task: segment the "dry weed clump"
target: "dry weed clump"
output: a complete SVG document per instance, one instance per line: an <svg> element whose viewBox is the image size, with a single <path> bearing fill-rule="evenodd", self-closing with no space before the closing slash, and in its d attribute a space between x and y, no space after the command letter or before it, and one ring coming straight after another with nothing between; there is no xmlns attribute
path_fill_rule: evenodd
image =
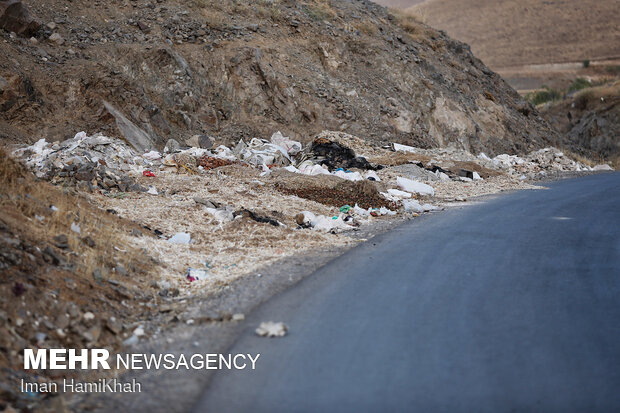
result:
<svg viewBox="0 0 620 413"><path fill-rule="evenodd" d="M403 10L391 9L390 11L395 18L398 25L406 32L412 36L416 40L424 38L426 33L427 29L424 24L425 20L425 16L420 13L409 10Z"/></svg>

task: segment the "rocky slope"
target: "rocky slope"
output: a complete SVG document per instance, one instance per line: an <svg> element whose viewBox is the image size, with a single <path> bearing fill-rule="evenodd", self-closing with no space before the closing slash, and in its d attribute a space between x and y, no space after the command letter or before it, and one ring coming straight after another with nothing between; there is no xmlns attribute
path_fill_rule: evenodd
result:
<svg viewBox="0 0 620 413"><path fill-rule="evenodd" d="M542 107L543 116L565 137L564 146L583 156L603 162L607 162L616 168L620 165L620 81L616 81L610 84L586 89L568 96L561 101L547 104Z"/></svg>
<svg viewBox="0 0 620 413"><path fill-rule="evenodd" d="M425 148L453 145L474 152L484 151L489 154L525 152L559 142L556 135L534 109L472 54L468 46L411 19L394 15L372 2L335 0L233 2L205 0L181 1L118 0L113 2L75 0L70 2L52 0L23 2L42 27L33 37L1 31L0 61L0 136L5 143L32 142L42 137L54 140L66 139L81 130L128 137L137 148L160 147L171 137L183 142L195 135L213 135L228 143L242 138L267 137L277 129L305 143L323 129L345 131L375 142L394 141Z"/></svg>

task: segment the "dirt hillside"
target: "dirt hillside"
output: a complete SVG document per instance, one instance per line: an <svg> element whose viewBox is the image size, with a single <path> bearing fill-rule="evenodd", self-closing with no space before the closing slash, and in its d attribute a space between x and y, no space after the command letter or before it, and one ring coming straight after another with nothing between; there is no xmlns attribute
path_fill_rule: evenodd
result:
<svg viewBox="0 0 620 413"><path fill-rule="evenodd" d="M580 62L585 59L594 60L608 59L620 56L620 0L603 1L595 0L553 0L549 1L529 0L428 0L407 10L423 17L427 24L440 29L445 29L450 36L470 44L474 53L493 69L533 64Z"/></svg>
<svg viewBox="0 0 620 413"><path fill-rule="evenodd" d="M209 135L230 142L257 136L268 137L277 129L305 143L323 129L344 131L377 142L395 141L421 147L438 147L452 144L474 152L484 151L490 154L525 152L557 142L557 135L528 103L472 54L468 46L407 17L393 15L388 10L369 1L320 0L239 2L206 0L154 2L145 0L105 2L48 0L43 2L23 1L34 18L41 23L41 29L30 37L1 30L0 55L8 57L0 60L0 137L5 143L33 142L42 137L54 140L66 139L81 130L116 136L131 136L142 147L162 147L169 137L183 142L196 135Z"/></svg>

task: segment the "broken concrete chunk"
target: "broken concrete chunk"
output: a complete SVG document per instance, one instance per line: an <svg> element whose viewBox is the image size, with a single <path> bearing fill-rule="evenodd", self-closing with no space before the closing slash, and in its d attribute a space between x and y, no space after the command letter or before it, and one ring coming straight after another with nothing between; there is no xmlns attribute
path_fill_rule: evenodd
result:
<svg viewBox="0 0 620 413"><path fill-rule="evenodd" d="M155 147L154 143L150 136L143 130L137 126L122 114L121 112L108 102L104 101L103 104L108 113L114 117L118 128L126 141L137 150L141 152L145 152Z"/></svg>

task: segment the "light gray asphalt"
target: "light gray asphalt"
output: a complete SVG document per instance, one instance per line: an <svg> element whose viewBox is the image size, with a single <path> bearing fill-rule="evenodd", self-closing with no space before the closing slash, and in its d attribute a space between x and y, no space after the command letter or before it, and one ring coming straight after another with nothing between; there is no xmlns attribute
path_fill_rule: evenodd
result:
<svg viewBox="0 0 620 413"><path fill-rule="evenodd" d="M356 248L327 265L295 287L263 305L247 319L246 328L230 353L261 353L256 371L219 371L195 409L201 412L380 412L403 411L426 412L565 412L620 411L620 174L613 173L551 183L548 190L516 192L478 205L417 219ZM261 321L283 321L290 326L290 334L282 339L257 338L252 332Z"/></svg>

